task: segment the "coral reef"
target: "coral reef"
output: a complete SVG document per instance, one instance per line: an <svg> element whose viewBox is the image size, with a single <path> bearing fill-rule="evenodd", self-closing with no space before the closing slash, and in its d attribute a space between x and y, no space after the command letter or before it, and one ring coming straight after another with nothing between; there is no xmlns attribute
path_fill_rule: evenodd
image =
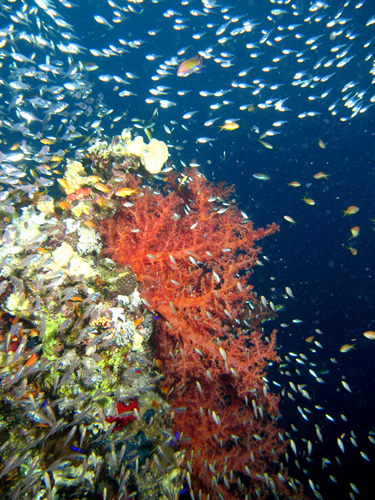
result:
<svg viewBox="0 0 375 500"><path fill-rule="evenodd" d="M263 499L271 494L279 497L300 495L288 485L289 478L281 463L277 464L287 447L277 423L278 413L278 398L271 394L264 379L268 362L276 361L275 332L265 338L261 322L275 314L259 302L249 282L250 273L257 260L259 250L256 241L276 231L276 225L254 230L252 223L241 213L233 200L233 188L208 183L203 175L192 170L184 173L169 175L164 195L145 187L130 207L123 207L101 225L107 253L117 262L129 266L142 284L143 302L160 316L154 341L161 366L165 375L162 388L174 410L174 431L184 437L181 445L187 451L185 464L189 486L196 496L211 494L215 498L244 498L254 494ZM128 186L140 189L140 180L134 176L128 179Z"/></svg>
<svg viewBox="0 0 375 500"><path fill-rule="evenodd" d="M125 295L127 296L131 294L136 288L136 279L134 275L130 272L126 273L125 273L120 276L116 283L117 289L120 295Z"/></svg>
<svg viewBox="0 0 375 500"><path fill-rule="evenodd" d="M153 361L145 352L142 342L150 336L139 319L149 315L135 289L130 297L120 296L106 300L92 278L69 272L65 264L72 261L73 248L64 242L48 255L65 253L67 260L56 259L60 267L52 272L45 260L40 260L31 268L26 267L23 248L18 252L20 258L10 257L15 268L23 274L21 278L14 277L11 269L7 268L7 278L0 277L0 295L4 306L0 314L0 380L1 388L0 411L0 489L4 500L14 498L99 498L107 495L111 498L131 498L137 494L144 498L161 498L165 489L179 492L185 474L179 467L182 452L173 449L172 444L174 437L170 429L168 406L155 391L155 384L161 377ZM107 263L97 266L97 273L104 282L115 274ZM116 310L126 328L118 326L111 311ZM147 327L152 330L154 324L148 320ZM53 244L51 239L46 239L46 245ZM122 307L114 307L119 300Z"/></svg>
<svg viewBox="0 0 375 500"><path fill-rule="evenodd" d="M263 300L259 301L251 285L251 274L260 249L256 241L278 230L275 224L256 230L235 203L233 187L209 183L198 171L168 172L163 193L155 188L162 176L152 176L149 170L159 171L167 157L167 149L157 140L146 145L127 130L110 142L96 141L85 153L77 152L77 160L67 160L65 174L57 181L66 198L55 200L28 185L28 207L22 197L14 196L4 210L12 218L3 218L0 251L0 450L0 488L7 498L154 498L176 499L183 489L193 498L301 497L301 493L281 461L287 445L278 423L278 398L269 391L265 377L268 363L277 362L274 331L267 338L261 323L275 315ZM155 148L155 152L148 170L142 156ZM131 152L131 148L141 144L143 149Z"/></svg>
<svg viewBox="0 0 375 500"><path fill-rule="evenodd" d="M78 161L68 159L67 161L65 174L63 179L59 179L60 185L64 191L67 195L71 195L78 190L88 183L87 175L82 164Z"/></svg>
<svg viewBox="0 0 375 500"><path fill-rule="evenodd" d="M152 138L148 144L145 144L142 136L137 136L132 140L130 129L124 129L120 136L116 136L109 145L106 141L97 141L87 150L96 167L98 172L110 178L112 175L116 177L122 177L129 169L136 170L143 166L145 173L153 175L158 174L161 170L168 157L168 146L162 141Z"/></svg>
<svg viewBox="0 0 375 500"><path fill-rule="evenodd" d="M100 236L90 227L86 227L80 224L77 230L79 236L79 240L77 246L77 250L80 255L95 252L99 253L101 249L102 245L100 240Z"/></svg>
<svg viewBox="0 0 375 500"><path fill-rule="evenodd" d="M125 150L126 154L135 156L140 158L142 164L149 173L156 174L160 172L164 164L168 158L168 149L166 144L162 141L152 138L148 144L144 143L143 137L137 136L130 142L126 146Z"/></svg>
<svg viewBox="0 0 375 500"><path fill-rule="evenodd" d="M136 276L127 268L122 268L109 259L98 259L102 244L100 236L94 229L96 220L108 213L119 201L108 196L108 209L100 204L100 195L81 185L101 180L88 174L80 162L68 163L67 178L59 181L68 195L64 200L37 199L25 207L13 197L12 220L3 220L0 247L0 450L0 490L4 499L67 498L160 498L166 493L175 497L182 488L185 472L181 467L184 451L176 450L168 405L158 391L156 384L162 378L146 344L154 328L154 320L141 301Z"/></svg>

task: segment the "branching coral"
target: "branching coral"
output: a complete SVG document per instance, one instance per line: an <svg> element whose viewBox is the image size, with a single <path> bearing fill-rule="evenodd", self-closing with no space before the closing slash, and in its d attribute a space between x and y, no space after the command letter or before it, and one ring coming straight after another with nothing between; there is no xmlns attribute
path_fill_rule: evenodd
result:
<svg viewBox="0 0 375 500"><path fill-rule="evenodd" d="M186 407L186 411L175 411L175 430L182 432L186 439L188 479L193 493L223 495L227 498L244 498L247 491L264 497L270 494L293 495L275 463L286 448L276 422L278 415L278 398L270 393L263 378L268 362L276 360L275 333L268 340L262 335L261 320L273 315L258 302L249 282L250 269L255 265L260 248L255 245L258 240L277 231L275 223L264 229L254 230L252 223L243 217L237 206L229 197L233 195L233 188L208 183L202 174L190 170L179 180L177 174L170 176L164 195L147 188L140 192L133 205L121 208L114 217L105 221L100 229L106 240L107 253L119 263L130 266L143 286L143 296L149 307L161 316L155 341L158 355L164 367L165 378L163 389L173 407ZM129 176L129 187L139 187L141 181Z"/></svg>

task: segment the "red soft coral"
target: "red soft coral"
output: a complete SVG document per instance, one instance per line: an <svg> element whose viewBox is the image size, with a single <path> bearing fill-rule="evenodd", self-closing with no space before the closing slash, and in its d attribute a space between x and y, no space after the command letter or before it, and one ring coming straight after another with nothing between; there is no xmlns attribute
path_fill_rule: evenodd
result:
<svg viewBox="0 0 375 500"><path fill-rule="evenodd" d="M107 244L107 252L115 261L131 267L142 284L142 292L151 309L157 312L164 320L157 322L157 352L165 367L164 391L168 394L172 407L185 406L187 411L175 413L174 426L185 435L186 460L192 479L191 486L197 496L200 489L205 493L221 494L228 498L244 498L244 491L254 493L257 488L264 495L277 492L279 496L292 494L280 477L274 463L286 447L276 423L278 416L278 398L269 392L263 379L268 362L276 360L275 333L266 341L262 333L261 321L273 313L260 305L249 283L249 272L256 262L259 249L255 242L279 229L275 224L256 230L248 219L244 219L236 204L230 198L234 192L233 188L206 182L204 175L190 170L184 182L171 174L164 195L147 188L135 199L133 207L123 207L113 218L105 220L101 229ZM133 187L139 183L134 176L128 183ZM265 482L265 473L271 479Z"/></svg>

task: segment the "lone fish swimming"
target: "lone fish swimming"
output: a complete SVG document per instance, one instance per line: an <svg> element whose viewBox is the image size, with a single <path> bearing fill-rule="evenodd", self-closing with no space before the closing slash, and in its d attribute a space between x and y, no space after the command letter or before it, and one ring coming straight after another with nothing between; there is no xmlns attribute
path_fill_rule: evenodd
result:
<svg viewBox="0 0 375 500"><path fill-rule="evenodd" d="M186 77L195 72L199 71L203 66L202 57L198 55L190 59L183 61L178 68L177 72L177 76L182 77Z"/></svg>

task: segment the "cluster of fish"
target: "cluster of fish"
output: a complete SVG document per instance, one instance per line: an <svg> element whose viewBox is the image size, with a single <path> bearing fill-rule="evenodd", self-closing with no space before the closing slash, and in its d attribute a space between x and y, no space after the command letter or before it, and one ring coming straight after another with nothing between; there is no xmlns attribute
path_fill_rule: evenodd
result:
<svg viewBox="0 0 375 500"><path fill-rule="evenodd" d="M374 82L374 72L371 49L372 39L366 39L365 32L355 33L355 19L344 16L352 7L349 0L343 7L335 11L325 2L312 3L307 13L303 13L295 3L284 2L283 9L273 9L261 19L247 19L246 14L234 13L231 7L221 7L220 16L217 20L218 11L190 9L189 14L170 10L163 14L173 22L173 30L187 30L194 24L193 40L204 40L205 48L197 49L198 56L187 60L178 66L177 75L183 77L205 70L205 84L211 87L214 82L227 83L226 88L200 90L199 95L206 101L200 102L196 110L184 108L182 119L189 120L198 112L200 117L199 123L209 128L217 119L226 124L237 124L246 111L273 109L279 113L290 111L302 118L317 116L327 109L334 116L338 115L341 121L346 121L367 110L375 101L375 96L371 93L370 84ZM354 47L358 48L357 38L362 38L365 64L368 70L356 75L360 81L351 81L341 85L339 69L349 64L353 59L358 62ZM172 87L160 86L149 90L152 95L147 101L165 108L179 105L181 100L167 100L164 96L172 94ZM153 81L163 80L173 73L173 67L180 62L178 58L173 57L162 62L152 77ZM279 127L288 121L278 119L260 138L280 133ZM306 109L302 111L293 101L291 86L308 90L305 98L302 90L298 92L299 102ZM189 85L185 85L185 90L177 90L175 98L194 91ZM183 57L191 49L190 45L179 50L177 55ZM316 31L319 22L324 24L327 32ZM202 143L210 142L215 139L202 137L196 141ZM245 60L251 65L245 68L238 65ZM373 17L367 21L366 26L371 26L375 21ZM357 10L364 4L360 1L353 9ZM288 73L294 73L292 79L286 79ZM254 132L259 133L259 127L253 126ZM247 96L248 101L243 102L243 95ZM181 4L192 6L188 1ZM191 16L196 19L191 24ZM236 117L229 115L236 112ZM266 143L264 147L272 147Z"/></svg>
<svg viewBox="0 0 375 500"><path fill-rule="evenodd" d="M327 111L345 121L365 112L375 101L371 90L375 72L372 54L374 17L367 17L365 2L346 1L339 9L324 2L313 2L308 7L287 1L258 10L259 19L250 19L235 6L221 6L214 2L182 1L179 10L165 9L165 5L154 0L144 11L142 1L120 6L110 0L104 12L93 13L90 28L96 35L89 39L108 43L107 47L83 45L74 15L79 6L64 0L57 6L49 0L37 0L29 6L25 1L5 2L1 6L4 22L0 32L2 79L1 131L4 143L12 146L13 151L4 152L1 181L7 187L0 196L0 204L6 200L23 172L16 167L29 165L31 159L39 161L37 176L21 189L27 194L51 186L51 167L58 166L66 149L81 145L95 135L101 135L125 117L126 112L113 117L114 109L123 107L123 97L127 97L126 105L140 116L151 116L144 104L151 105L154 110L151 120L132 117L133 125L149 137L158 124L151 121L158 116L164 127L157 132L160 139L166 134L170 148L183 149L191 136L199 146L217 141L219 130L234 131L243 126L266 148L274 147L265 140L280 134L288 119L279 120L279 116L312 117ZM128 40L115 36L130 24L134 31L139 25L139 37ZM166 34L177 38L184 46L163 45ZM356 73L356 81L346 81L345 76ZM213 134L208 138L205 132L216 123ZM114 66L113 59L119 74L111 74L107 71ZM206 86L201 90L197 86L203 78ZM294 100L293 87L297 88L299 98ZM354 70L360 63L362 71ZM108 9L112 18L108 22Z"/></svg>
<svg viewBox="0 0 375 500"><path fill-rule="evenodd" d="M280 394L295 403L295 415L285 409L289 406L282 397L281 412L289 412L285 422L292 451L288 453L288 463L304 473L308 479L308 488L316 498L345 495L353 499L357 495L366 496L366 471L370 470L373 459L375 439L372 422L360 424L358 416L352 409L358 401L358 394L363 391L357 378L358 366L367 357L364 350L372 348L371 343L375 338L375 332L364 328L373 328L373 315L370 307L369 318L365 315L357 327L342 330L334 324L319 329L304 321L304 315L280 324L282 328L278 338L282 360L279 371L282 377L268 375L272 385L279 388ZM302 238L311 244L311 253L315 253L325 238L315 240L316 233L306 234L306 227L313 224L323 228L328 226L322 193L330 191L330 201L337 200L333 220L339 229L331 233L332 237L344 238L341 247L349 250L353 256L367 249L360 237L364 233L371 234L373 230L373 207L344 204L335 180L338 175L337 166L333 161L331 173L320 171L313 175L312 168L288 179L286 172L278 172L275 176L279 192L286 198L288 189L298 196L294 198L295 209L283 218L294 227L291 239L297 247ZM305 294L317 314L325 314L324 308L314 302L314 285L310 282ZM263 196L267 197L271 189L270 175L257 173L252 176L263 183ZM318 149L326 149L327 144L320 139L315 144L318 160L323 164L325 156ZM284 310L283 306L273 304L262 297L262 304L278 311ZM364 397L357 407L366 409L372 403ZM295 298L290 288L286 287L283 299ZM358 272L356 278L360 283L364 274ZM313 265L306 269L306 275L314 269ZM353 289L353 303L358 305L355 299L356 293ZM336 288L331 286L331 294L337 293ZM273 299L280 299L280 289ZM347 360L357 351L357 358ZM326 247L331 255L334 247ZM270 290L274 293L276 289L274 283ZM325 322L317 320L315 326ZM352 465L354 461L357 465L355 471ZM355 194L352 201L359 201ZM281 318L285 321L285 315L281 312ZM310 207L304 209L303 202ZM295 303L293 310L299 306Z"/></svg>
<svg viewBox="0 0 375 500"><path fill-rule="evenodd" d="M311 326L305 324L303 319L295 318L286 323L280 323L281 329L278 339L280 345L286 344L293 345L295 350L288 352L280 346L281 363L275 369L270 368L267 379L272 391L277 391L282 396L280 409L283 415L283 424L291 447L286 454L286 460L295 477L300 478L301 472L306 478L305 487L312 497L322 499L329 495L345 495L353 500L358 495L366 494L363 487L358 486L358 472L354 472L350 464L356 460L362 473L369 468L373 460L375 433L373 428L361 427L349 417L350 407L358 396L358 388L352 388L347 371L343 369L347 363L347 359L340 358L358 346L363 348L375 339L375 331L365 331L357 343L337 345L334 356L331 351L332 346L322 330L318 328L306 336ZM271 293L274 299L283 301L298 300L290 287L285 287L285 292L276 286L277 278L271 277L272 282ZM283 315L284 305L276 304L262 296L261 304ZM293 401L293 411L285 399ZM267 257L263 255L264 261L269 262ZM290 343L285 337L290 337ZM327 351L332 353L327 357ZM335 487L340 489L340 494Z"/></svg>
<svg viewBox="0 0 375 500"><path fill-rule="evenodd" d="M315 116L327 112L345 122L364 112L375 102L375 94L371 93L371 85L374 81L371 30L375 18L369 18L363 27L357 13L364 3L359 1L355 6L348 0L339 10L323 2L313 2L308 8L289 1L281 2L283 8L272 8L259 13L259 19L249 19L245 12L237 12L238 6L219 6L214 3L205 3L202 10L193 8L194 2L182 1L179 11L169 9L162 13L165 19L161 25L163 33L169 29L179 32L178 39L183 39L187 45L172 51L166 60L161 46L160 54L147 53L143 56L154 63L151 74L143 70L136 75L143 81L150 78L155 85L147 90L150 95L145 102L163 109L176 107L169 125L163 124L168 135L181 126L196 135L198 144L210 144L217 139L217 130L208 138L204 131L215 123L223 130L236 130L242 120L264 147L272 150L272 144L263 140L281 133L281 127L289 121L279 116L288 117L288 111L302 119ZM360 61L364 65L359 75L356 71L356 80L342 82L342 77L351 73L350 69ZM179 85L174 76L188 77L197 72L204 74L190 83L185 78ZM154 48L158 46L157 42L161 29L148 31ZM248 112L263 111L257 125L253 124L253 116L249 121ZM150 39L138 40L137 48L141 53L143 44L147 52ZM100 75L103 81L118 81L117 75ZM129 73L127 83L132 84L135 74ZM130 95L130 90L120 91L119 96ZM204 89L196 89L203 77ZM294 87L298 90L298 99L294 99ZM265 129L261 134L260 122ZM176 141L181 135L175 134Z"/></svg>
<svg viewBox="0 0 375 500"><path fill-rule="evenodd" d="M189 128L199 144L205 144L217 139L217 130L208 138L203 132L215 123L227 130L235 130L242 123L256 134L263 128L263 139L280 134L282 126L288 123L287 116L314 117L325 111L345 121L365 112L375 103L375 95L371 90L374 77L372 32L375 18L361 15L365 2L348 0L339 8L321 1L307 3L271 0L268 8L262 4L256 18L250 18L240 5L223 6L214 1L181 1L178 10L166 9L163 3L156 0L146 7L139 1L120 6L111 0L87 21L90 31L90 46L84 34L80 36L76 13L81 6L62 0L57 6L50 0L37 0L30 6L25 1L3 2L2 13L7 21L0 30L0 42L2 61L2 129L11 132L19 132L26 138L44 140L49 144L62 140L86 139L105 130L105 118L113 113L113 105L124 106L121 98L127 97L126 105L145 117L145 103L161 109L177 108L163 115L164 130L169 136L174 131ZM129 25L135 37L127 41L121 36ZM93 93L93 85L99 79L101 92ZM123 118L122 114L110 117L112 125ZM258 126L247 113L257 111ZM175 134L175 145L183 140L184 134ZM347 75L354 75L356 80L347 81ZM165 37L177 42L165 44ZM116 74L108 72L114 67L118 70ZM190 76L198 71L201 75Z"/></svg>

